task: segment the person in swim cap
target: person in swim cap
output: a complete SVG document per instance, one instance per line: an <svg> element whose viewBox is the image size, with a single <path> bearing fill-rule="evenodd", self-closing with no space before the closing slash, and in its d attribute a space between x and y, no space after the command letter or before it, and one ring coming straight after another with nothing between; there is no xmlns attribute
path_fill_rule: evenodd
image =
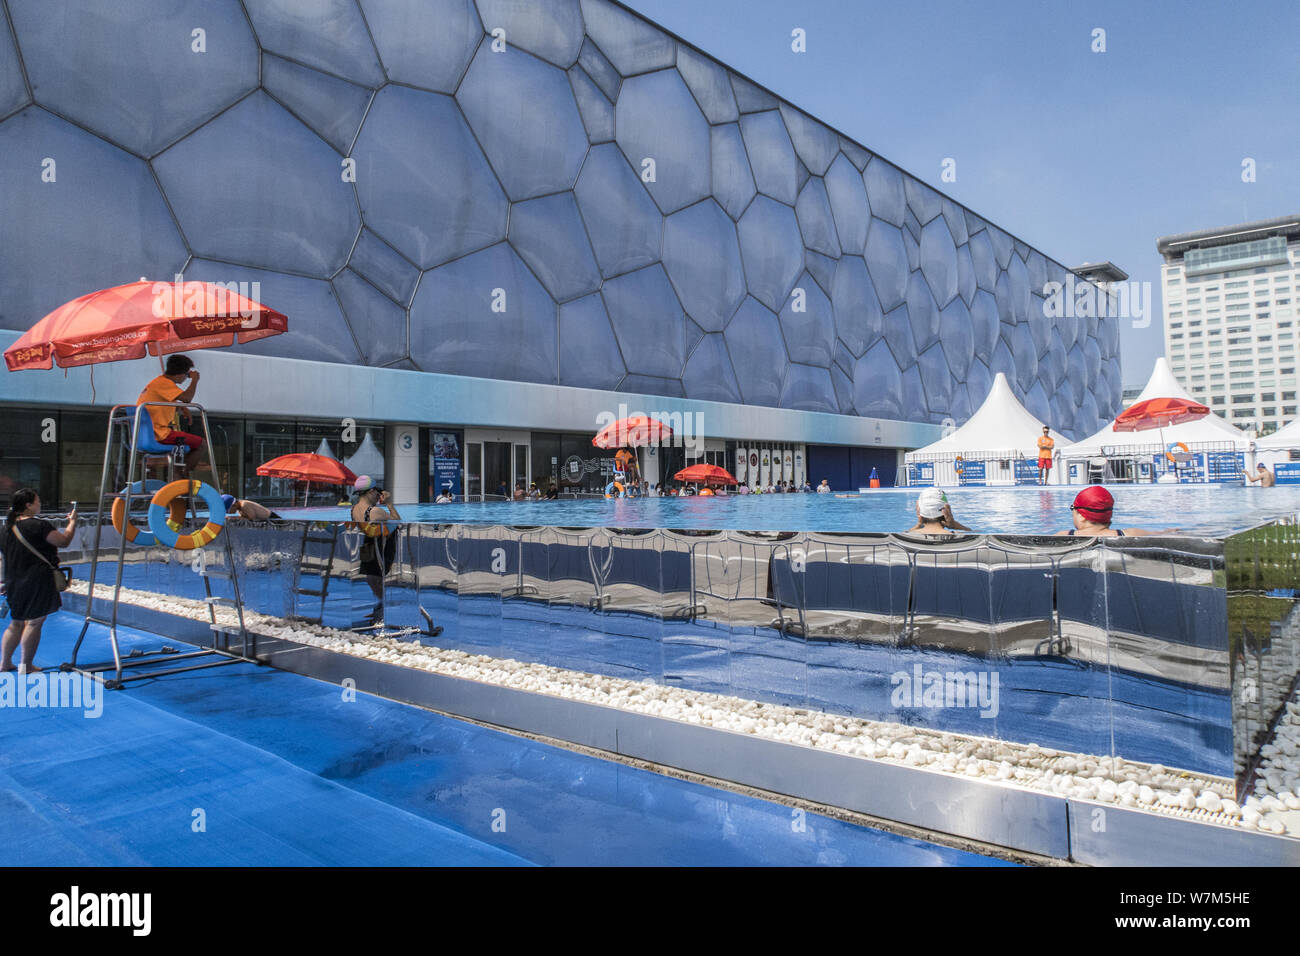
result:
<svg viewBox="0 0 1300 956"><path fill-rule="evenodd" d="M917 524L911 528L907 529L907 533L915 533L937 535L950 535L959 532L969 532L973 530L956 521L952 514L951 507L946 495L940 488L926 488L918 498L916 508L918 519Z"/></svg>
<svg viewBox="0 0 1300 956"><path fill-rule="evenodd" d="M1101 485L1091 485L1079 492L1071 506L1074 528L1057 532L1056 536L1140 536L1174 532L1178 529L1168 529L1163 532L1154 532L1138 528L1117 529L1111 527L1115 498Z"/></svg>
<svg viewBox="0 0 1300 956"><path fill-rule="evenodd" d="M236 498L229 494L223 494L221 497L225 505L228 518L232 517L255 521L284 520L277 513L254 501Z"/></svg>

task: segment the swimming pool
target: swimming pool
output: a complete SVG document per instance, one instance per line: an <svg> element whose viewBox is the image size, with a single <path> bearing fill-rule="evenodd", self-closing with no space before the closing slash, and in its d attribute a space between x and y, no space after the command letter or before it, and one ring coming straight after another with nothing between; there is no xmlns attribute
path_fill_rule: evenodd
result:
<svg viewBox="0 0 1300 956"><path fill-rule="evenodd" d="M854 498L812 494L638 499L563 499L558 501L476 502L447 505L404 505L399 507L404 521L529 526L659 528L726 530L785 530L878 533L906 530L915 523L915 503L921 488L907 489L876 489ZM1201 536L1222 536L1272 518L1300 512L1300 486L1252 487L1201 484L1197 485L1118 485L1110 487L1116 499L1116 527L1177 528L1179 533ZM1079 487L966 487L946 489L956 519L980 533L1048 534L1070 527L1069 507ZM349 518L346 508L280 509L285 517L337 521Z"/></svg>

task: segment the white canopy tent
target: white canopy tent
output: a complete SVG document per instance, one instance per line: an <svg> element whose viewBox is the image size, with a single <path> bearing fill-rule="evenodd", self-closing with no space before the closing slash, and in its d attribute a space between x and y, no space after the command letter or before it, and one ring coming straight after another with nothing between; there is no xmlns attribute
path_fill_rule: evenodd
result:
<svg viewBox="0 0 1300 956"><path fill-rule="evenodd" d="M1113 429L1113 421L1096 433L1061 450L1061 458L1066 461L1088 460L1089 466L1079 480L1119 480L1138 478L1116 464L1119 460L1150 463L1153 456L1164 455L1170 446L1181 443L1192 457L1217 453L1247 452L1250 442L1249 436L1212 412L1203 418L1166 427L1138 432L1118 432ZM1179 398L1196 401L1176 379L1164 356L1157 359L1148 383L1132 404L1154 398Z"/></svg>
<svg viewBox="0 0 1300 956"><path fill-rule="evenodd" d="M1037 460L1037 440L1042 434L1043 425L1014 395L1003 373L999 372L985 401L964 425L938 441L905 455L905 463L927 467L907 470L910 476L913 471L933 471L933 483L937 485L978 484L1010 485L1016 482L1015 460ZM1057 449L1070 441L1062 435L1051 430ZM919 477L911 483L931 484L929 477ZM962 475L957 475L958 459L961 459Z"/></svg>
<svg viewBox="0 0 1300 956"><path fill-rule="evenodd" d="M1276 432L1256 440L1255 445L1260 450L1279 450L1300 449L1300 419L1297 419Z"/></svg>

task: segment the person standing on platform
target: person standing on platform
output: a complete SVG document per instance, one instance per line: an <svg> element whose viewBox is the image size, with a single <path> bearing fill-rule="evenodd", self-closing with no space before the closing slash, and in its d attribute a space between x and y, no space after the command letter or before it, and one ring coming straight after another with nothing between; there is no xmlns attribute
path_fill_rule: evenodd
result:
<svg viewBox="0 0 1300 956"><path fill-rule="evenodd" d="M1042 428L1042 435L1037 439L1038 457L1039 483L1045 485L1050 474L1053 462L1054 439L1050 435L1050 429L1047 425Z"/></svg>

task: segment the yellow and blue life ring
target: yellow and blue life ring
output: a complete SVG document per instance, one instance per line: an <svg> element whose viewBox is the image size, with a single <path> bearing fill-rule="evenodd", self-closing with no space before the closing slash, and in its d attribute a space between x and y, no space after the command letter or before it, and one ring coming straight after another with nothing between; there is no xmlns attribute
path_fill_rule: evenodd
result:
<svg viewBox="0 0 1300 956"><path fill-rule="evenodd" d="M610 499L616 497L625 497L625 488L621 482L614 480L609 483L605 489L605 498ZM617 494L614 493L616 489Z"/></svg>
<svg viewBox="0 0 1300 956"><path fill-rule="evenodd" d="M1175 449L1181 449L1181 452L1185 454L1189 453L1189 447L1184 443L1180 441L1169 444L1165 453L1167 458L1171 462L1176 463L1179 461L1174 456Z"/></svg>
<svg viewBox="0 0 1300 956"><path fill-rule="evenodd" d="M226 516L226 506L217 489L203 482L190 479L182 479L166 484L155 493L151 501L148 514L149 526L159 544L183 551L191 550L202 547L216 538L224 528ZM169 521L169 509L180 496L186 494L197 495L202 499L208 510L209 515L207 523L201 528L189 534L179 534Z"/></svg>

